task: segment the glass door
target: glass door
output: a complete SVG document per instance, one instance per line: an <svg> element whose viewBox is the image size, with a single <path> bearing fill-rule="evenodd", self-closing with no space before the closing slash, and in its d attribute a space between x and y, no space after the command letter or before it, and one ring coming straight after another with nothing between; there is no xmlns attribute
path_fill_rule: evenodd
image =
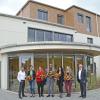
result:
<svg viewBox="0 0 100 100"><path fill-rule="evenodd" d="M37 72L38 67L40 66L45 70L47 67L47 54L34 54L34 67Z"/></svg>
<svg viewBox="0 0 100 100"><path fill-rule="evenodd" d="M66 70L66 68L68 65L71 69L73 74L74 72L74 58L75 57L71 56L64 55L63 58L63 62L64 70Z"/></svg>
<svg viewBox="0 0 100 100"><path fill-rule="evenodd" d="M19 69L19 57L9 57L8 59L9 63L8 61L9 67L9 85L8 89L14 91L18 91L18 85L17 76Z"/></svg>
<svg viewBox="0 0 100 100"><path fill-rule="evenodd" d="M57 68L61 66L63 67L62 64L62 56L59 54L53 54L55 55L51 54L49 56L49 64L52 64L53 65L55 70L59 69Z"/></svg>
<svg viewBox="0 0 100 100"><path fill-rule="evenodd" d="M26 72L26 74L32 64L33 67L33 58L32 54L21 54L19 58L19 68L24 67Z"/></svg>

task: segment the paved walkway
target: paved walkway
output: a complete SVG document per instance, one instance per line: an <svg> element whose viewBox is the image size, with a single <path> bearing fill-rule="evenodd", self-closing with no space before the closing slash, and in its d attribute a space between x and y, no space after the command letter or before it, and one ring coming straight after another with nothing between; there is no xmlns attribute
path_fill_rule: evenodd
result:
<svg viewBox="0 0 100 100"><path fill-rule="evenodd" d="M59 98L57 93L55 96L56 97L51 98L53 97L48 97L47 99L46 94L44 96L46 97L43 97L39 98L37 94L35 97L30 97L30 94L26 94L28 97L23 98L22 100L81 100L83 99L79 97L80 93L78 91L77 93L76 92L72 93L72 96L70 97L65 97L65 94L63 94L63 98ZM18 98L18 94L16 93L11 92L6 90L0 90L0 100L21 100ZM91 90L87 92L87 98L84 99L87 100L100 100L100 89L95 89L97 90Z"/></svg>

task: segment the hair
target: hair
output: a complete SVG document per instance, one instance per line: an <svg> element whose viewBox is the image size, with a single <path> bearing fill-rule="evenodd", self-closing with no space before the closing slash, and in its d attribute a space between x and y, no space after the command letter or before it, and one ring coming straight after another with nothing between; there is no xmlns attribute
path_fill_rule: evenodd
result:
<svg viewBox="0 0 100 100"><path fill-rule="evenodd" d="M66 68L66 72L70 73L71 75L72 72L70 66L67 66Z"/></svg>
<svg viewBox="0 0 100 100"><path fill-rule="evenodd" d="M61 68L61 73L65 72L64 71L62 66L58 67L57 73L59 73L59 68Z"/></svg>

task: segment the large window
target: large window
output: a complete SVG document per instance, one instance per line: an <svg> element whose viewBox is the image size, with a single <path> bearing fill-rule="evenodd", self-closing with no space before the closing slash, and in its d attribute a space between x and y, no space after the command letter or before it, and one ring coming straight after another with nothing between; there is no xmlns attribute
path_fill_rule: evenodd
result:
<svg viewBox="0 0 100 100"><path fill-rule="evenodd" d="M42 30L36 30L36 41L44 41L44 31Z"/></svg>
<svg viewBox="0 0 100 100"><path fill-rule="evenodd" d="M68 34L58 33L55 32L54 35L54 41L63 41L72 42L73 40L73 36Z"/></svg>
<svg viewBox="0 0 100 100"><path fill-rule="evenodd" d="M28 31L28 42L34 42L35 40L35 29L31 28L29 28Z"/></svg>
<svg viewBox="0 0 100 100"><path fill-rule="evenodd" d="M45 20L47 21L48 19L48 12L44 10L40 9L38 9L38 19Z"/></svg>
<svg viewBox="0 0 100 100"><path fill-rule="evenodd" d="M72 42L73 40L73 36L71 35L66 35L66 41L68 42Z"/></svg>
<svg viewBox="0 0 100 100"><path fill-rule="evenodd" d="M87 32L91 32L92 31L91 28L91 17L87 16L86 17L86 28Z"/></svg>
<svg viewBox="0 0 100 100"><path fill-rule="evenodd" d="M73 40L73 35L62 33L55 32L43 30L40 29L28 28L28 42L42 41L61 41L72 42Z"/></svg>
<svg viewBox="0 0 100 100"><path fill-rule="evenodd" d="M84 19L83 14L78 13L77 16L78 21L79 23L83 23L84 21Z"/></svg>
<svg viewBox="0 0 100 100"><path fill-rule="evenodd" d="M59 15L58 13L57 18L57 23L62 24L64 24L64 15Z"/></svg>
<svg viewBox="0 0 100 100"><path fill-rule="evenodd" d="M53 36L52 32L49 31L45 31L45 41L52 41L53 40Z"/></svg>

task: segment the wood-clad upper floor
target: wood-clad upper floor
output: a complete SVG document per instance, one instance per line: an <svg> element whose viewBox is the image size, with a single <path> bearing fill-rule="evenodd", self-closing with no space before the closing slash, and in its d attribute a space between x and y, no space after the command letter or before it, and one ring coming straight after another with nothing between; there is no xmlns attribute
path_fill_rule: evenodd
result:
<svg viewBox="0 0 100 100"><path fill-rule="evenodd" d="M50 6L50 5L43 4L35 1L29 0L22 8L17 14L17 16L29 18L34 19L45 21L53 23L60 24L66 26L74 27L77 32L77 33L90 34L88 35L99 36L100 38L100 15L97 14L92 12L76 6L73 6L67 9L66 10Z"/></svg>

